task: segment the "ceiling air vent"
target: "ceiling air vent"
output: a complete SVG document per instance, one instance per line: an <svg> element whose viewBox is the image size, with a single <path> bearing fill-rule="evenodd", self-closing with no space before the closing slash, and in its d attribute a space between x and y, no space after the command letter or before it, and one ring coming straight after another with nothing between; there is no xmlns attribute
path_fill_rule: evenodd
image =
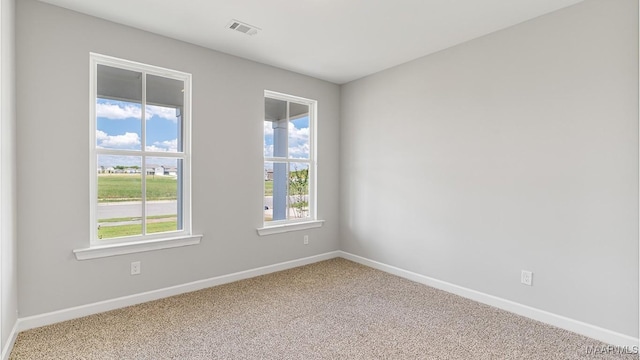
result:
<svg viewBox="0 0 640 360"><path fill-rule="evenodd" d="M260 29L256 27L236 20L232 20L228 25L227 27L230 29L249 35L255 35Z"/></svg>

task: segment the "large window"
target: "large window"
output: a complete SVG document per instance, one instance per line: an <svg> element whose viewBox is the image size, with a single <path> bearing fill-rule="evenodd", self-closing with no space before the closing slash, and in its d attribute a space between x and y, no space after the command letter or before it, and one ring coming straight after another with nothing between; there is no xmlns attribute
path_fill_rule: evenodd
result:
<svg viewBox="0 0 640 360"><path fill-rule="evenodd" d="M316 108L315 101L269 91L265 91L264 148L264 225L266 226L315 220L315 187L316 169L314 136Z"/></svg>
<svg viewBox="0 0 640 360"><path fill-rule="evenodd" d="M91 55L91 245L98 245L123 242L133 242L189 235L191 230L190 208L190 87L191 75L184 73L95 54Z"/></svg>

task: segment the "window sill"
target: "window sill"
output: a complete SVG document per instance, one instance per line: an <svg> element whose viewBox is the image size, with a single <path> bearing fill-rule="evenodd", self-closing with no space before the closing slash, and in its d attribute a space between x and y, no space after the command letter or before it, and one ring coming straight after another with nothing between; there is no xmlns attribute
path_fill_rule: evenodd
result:
<svg viewBox="0 0 640 360"><path fill-rule="evenodd" d="M73 250L77 260L84 260L100 258L127 254L179 247L199 244L203 235L187 235L178 237L157 239L131 243L122 243L105 245Z"/></svg>
<svg viewBox="0 0 640 360"><path fill-rule="evenodd" d="M324 224L324 220L314 220L312 221L299 222L293 223L289 223L270 226L259 228L257 230L258 234L261 236L269 235L287 232L316 228L320 227Z"/></svg>

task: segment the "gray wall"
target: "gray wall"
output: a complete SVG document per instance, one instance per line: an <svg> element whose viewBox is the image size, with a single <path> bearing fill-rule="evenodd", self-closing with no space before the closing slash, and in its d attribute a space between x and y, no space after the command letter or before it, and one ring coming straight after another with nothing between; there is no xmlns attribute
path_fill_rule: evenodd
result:
<svg viewBox="0 0 640 360"><path fill-rule="evenodd" d="M338 187L339 89L337 85L252 62L30 0L17 3L17 84L18 224L19 242L18 255L20 315L28 316L189 282L336 250L338 246ZM84 261L76 261L71 250L89 246L89 51L187 72L193 74L193 232L205 234L201 245ZM318 215L327 222L320 229L259 237L255 230L262 225L262 189L264 178L262 159L263 93L265 89L287 93L318 100L319 175L318 182ZM141 259L142 275L129 276L129 262ZM307 232L311 243L305 246L302 237Z"/></svg>
<svg viewBox="0 0 640 360"><path fill-rule="evenodd" d="M2 199L0 207L0 252L1 256L0 283L0 319L2 320L0 330L0 348L4 349L17 319L18 301L17 274L17 245L16 212L16 154L15 143L16 118L15 95L15 33L14 29L15 21L15 0L1 0L0 7L1 22L0 57L1 68L0 109L0 198Z"/></svg>
<svg viewBox="0 0 640 360"><path fill-rule="evenodd" d="M633 0L589 0L574 6L344 85L341 100L341 250L638 338L638 3ZM534 287L520 285L520 269L534 271Z"/></svg>

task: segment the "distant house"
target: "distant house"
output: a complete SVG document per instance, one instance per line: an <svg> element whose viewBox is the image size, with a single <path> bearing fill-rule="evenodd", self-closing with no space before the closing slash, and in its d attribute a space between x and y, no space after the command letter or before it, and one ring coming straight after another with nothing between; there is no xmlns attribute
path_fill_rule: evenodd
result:
<svg viewBox="0 0 640 360"><path fill-rule="evenodd" d="M164 167L164 175L177 176L177 168L175 167Z"/></svg>
<svg viewBox="0 0 640 360"><path fill-rule="evenodd" d="M176 167L172 167L161 165L155 165L147 167L147 174L150 175L171 176L176 176L177 174L177 169Z"/></svg>
<svg viewBox="0 0 640 360"><path fill-rule="evenodd" d="M267 170L266 168L265 170L265 181L272 181L273 179L273 170L271 169Z"/></svg>
<svg viewBox="0 0 640 360"><path fill-rule="evenodd" d="M146 170L146 174L149 175L156 175L163 176L170 175L174 176L177 175L177 169L174 167L170 167L162 165L147 165Z"/></svg>

